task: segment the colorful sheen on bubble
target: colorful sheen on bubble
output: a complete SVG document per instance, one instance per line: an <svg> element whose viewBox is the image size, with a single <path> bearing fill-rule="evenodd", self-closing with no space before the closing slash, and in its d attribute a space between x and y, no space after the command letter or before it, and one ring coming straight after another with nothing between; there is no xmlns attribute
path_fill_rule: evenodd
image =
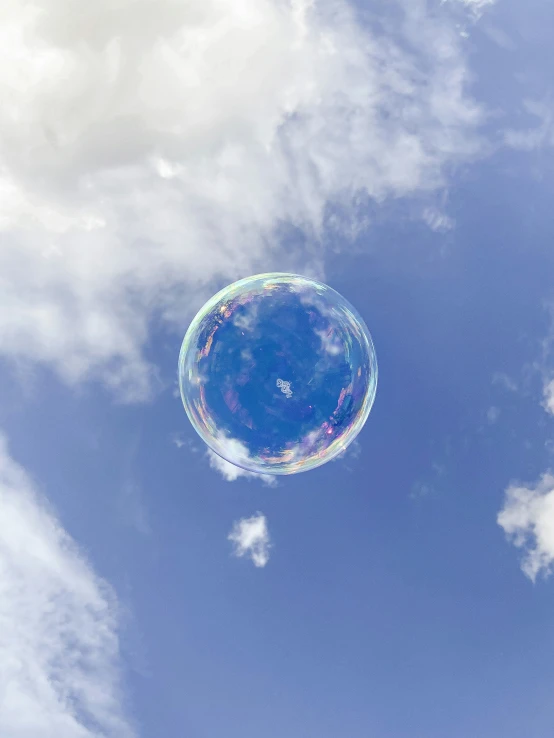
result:
<svg viewBox="0 0 554 738"><path fill-rule="evenodd" d="M179 384L184 407L195 430L215 453L238 467L261 474L284 475L310 470L338 457L360 432L371 410L377 387L377 361L370 333L357 311L338 293L323 283L298 275L282 273L267 273L243 279L223 289L204 305L192 322L182 344L179 360Z"/></svg>

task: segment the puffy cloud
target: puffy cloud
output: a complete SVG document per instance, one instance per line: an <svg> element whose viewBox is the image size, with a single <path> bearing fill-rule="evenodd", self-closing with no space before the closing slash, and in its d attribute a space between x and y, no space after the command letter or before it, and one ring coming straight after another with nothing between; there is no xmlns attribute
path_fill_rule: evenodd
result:
<svg viewBox="0 0 554 738"><path fill-rule="evenodd" d="M467 94L468 76L455 25L445 5L442 13L427 13L425 2L395 0L405 18L390 31L374 32L370 22L363 27L346 4L332 0L190 0L99 0L85 5L68 0L4 1L0 8L0 353L15 359L48 363L69 383L97 376L124 400L147 398L157 379L143 352L152 318L162 317L181 330L216 281L276 267L321 274L321 256L315 245L323 231L328 203L341 204L341 213L370 197L375 200L427 192L444 184L444 171L479 154L480 109ZM311 245L299 251L278 248L283 222L302 228Z"/></svg>
<svg viewBox="0 0 554 738"><path fill-rule="evenodd" d="M108 585L97 577L52 513L38 495L25 471L10 458L4 437L0 437L0 517L2 529L0 537L0 735L12 738L92 738L131 738L134 733L124 716L121 706L116 601Z"/></svg>
<svg viewBox="0 0 554 738"><path fill-rule="evenodd" d="M547 577L551 572L554 559L554 475L547 473L532 487L513 485L507 489L504 506L498 517L498 523L517 547L523 550L522 570L533 582L541 572Z"/></svg>
<svg viewBox="0 0 554 738"><path fill-rule="evenodd" d="M233 482L240 478L253 479L259 479L268 486L276 486L277 482L274 476L251 472L230 462L209 448L206 453L211 468L220 474L226 481ZM235 459L239 463L248 463L250 458L247 446L237 439L228 438L222 433L217 436L216 440L219 450L227 456ZM189 439L185 440L178 434L172 437L173 444L179 449L186 447L191 453L198 453L201 447L206 448L200 440L198 445Z"/></svg>
<svg viewBox="0 0 554 738"><path fill-rule="evenodd" d="M252 517L242 519L234 523L233 528L228 538L234 545L234 555L238 557L246 556L251 559L255 566L262 568L268 563L271 544L266 519L264 515L258 512Z"/></svg>
<svg viewBox="0 0 554 738"><path fill-rule="evenodd" d="M248 471L233 464L220 456L210 449L207 453L211 468L218 472L225 480L230 482L235 481L240 478L253 479L259 479L268 486L276 486L276 481L275 477Z"/></svg>

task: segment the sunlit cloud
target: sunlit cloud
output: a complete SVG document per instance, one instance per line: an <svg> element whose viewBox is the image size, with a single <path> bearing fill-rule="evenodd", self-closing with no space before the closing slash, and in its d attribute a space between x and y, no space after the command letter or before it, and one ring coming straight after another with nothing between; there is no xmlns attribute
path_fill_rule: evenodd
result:
<svg viewBox="0 0 554 738"><path fill-rule="evenodd" d="M521 566L523 572L534 582L539 574L546 576L551 575L554 558L554 476L547 472L534 486L512 485L507 489L504 506L498 517L498 522L514 545L523 551Z"/></svg>
<svg viewBox="0 0 554 738"><path fill-rule="evenodd" d="M264 515L258 512L257 514L249 518L242 519L234 523L233 528L227 539L233 543L233 554L238 557L246 557L250 558L256 567L261 568L265 567L269 560L269 552L271 545L266 519Z"/></svg>
<svg viewBox="0 0 554 738"><path fill-rule="evenodd" d="M277 482L274 476L251 472L235 465L223 458L210 449L206 452L209 460L210 467L216 471L228 482L233 482L240 478L249 480L258 479L268 486L276 486Z"/></svg>
<svg viewBox="0 0 554 738"><path fill-rule="evenodd" d="M419 2L396 0L394 4L404 18L392 35L360 24L347 4L333 0L317 2L264 0L123 1L101 0L89 4L51 0L46 14L38 2L1 4L0 11L0 229L2 233L0 283L0 354L13 360L48 364L70 385L91 377L101 379L121 401L144 400L161 385L144 352L154 314L182 333L194 311L213 290L213 280L231 280L264 268L323 274L323 251L318 247L332 202L345 213L361 211L360 202L426 194L443 187L453 165L479 157L482 111L468 92L470 78L455 21L447 6L427 14ZM306 235L305 249L280 249L281 224L291 223ZM347 216L343 249L356 228Z"/></svg>

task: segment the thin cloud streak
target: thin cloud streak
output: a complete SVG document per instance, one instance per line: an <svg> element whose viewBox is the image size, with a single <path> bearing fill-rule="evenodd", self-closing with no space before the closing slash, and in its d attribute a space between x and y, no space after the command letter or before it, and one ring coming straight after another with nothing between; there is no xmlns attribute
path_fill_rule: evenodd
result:
<svg viewBox="0 0 554 738"><path fill-rule="evenodd" d="M97 576L36 490L26 472L10 457L5 437L0 436L0 735L12 738L102 738L133 738L135 733L124 713L120 674L118 635L117 601L108 584Z"/></svg>

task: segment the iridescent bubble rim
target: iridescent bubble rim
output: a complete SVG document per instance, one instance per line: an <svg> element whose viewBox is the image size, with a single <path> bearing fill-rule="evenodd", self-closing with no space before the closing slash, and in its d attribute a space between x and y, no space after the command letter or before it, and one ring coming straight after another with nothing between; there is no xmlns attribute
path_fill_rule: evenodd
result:
<svg viewBox="0 0 554 738"><path fill-rule="evenodd" d="M238 281L224 288L211 298L199 311L188 328L181 347L179 359L179 380L182 402L191 423L204 442L217 454L237 466L256 473L278 475L292 474L315 468L341 454L360 432L368 417L376 395L378 372L376 356L371 336L363 319L355 309L344 297L325 284L300 275L276 272L256 275ZM212 330L206 333L206 320L213 314L220 314L222 319L228 320L239 305L244 305L254 297L287 284L293 291L306 294L306 304L312 304L312 297L331 295L336 297L349 329L344 349L348 357L354 339L358 341L369 363L368 382L359 410L337 438L330 440L327 434L331 432L328 423L305 435L293 447L282 449L277 456L260 455L249 455L248 451L233 439L229 438L216 427L207 404L201 378L198 374L199 359L208 355L219 324L215 324ZM186 391L185 382L196 384L198 388L193 397ZM203 335L205 339L200 346L198 341Z"/></svg>

